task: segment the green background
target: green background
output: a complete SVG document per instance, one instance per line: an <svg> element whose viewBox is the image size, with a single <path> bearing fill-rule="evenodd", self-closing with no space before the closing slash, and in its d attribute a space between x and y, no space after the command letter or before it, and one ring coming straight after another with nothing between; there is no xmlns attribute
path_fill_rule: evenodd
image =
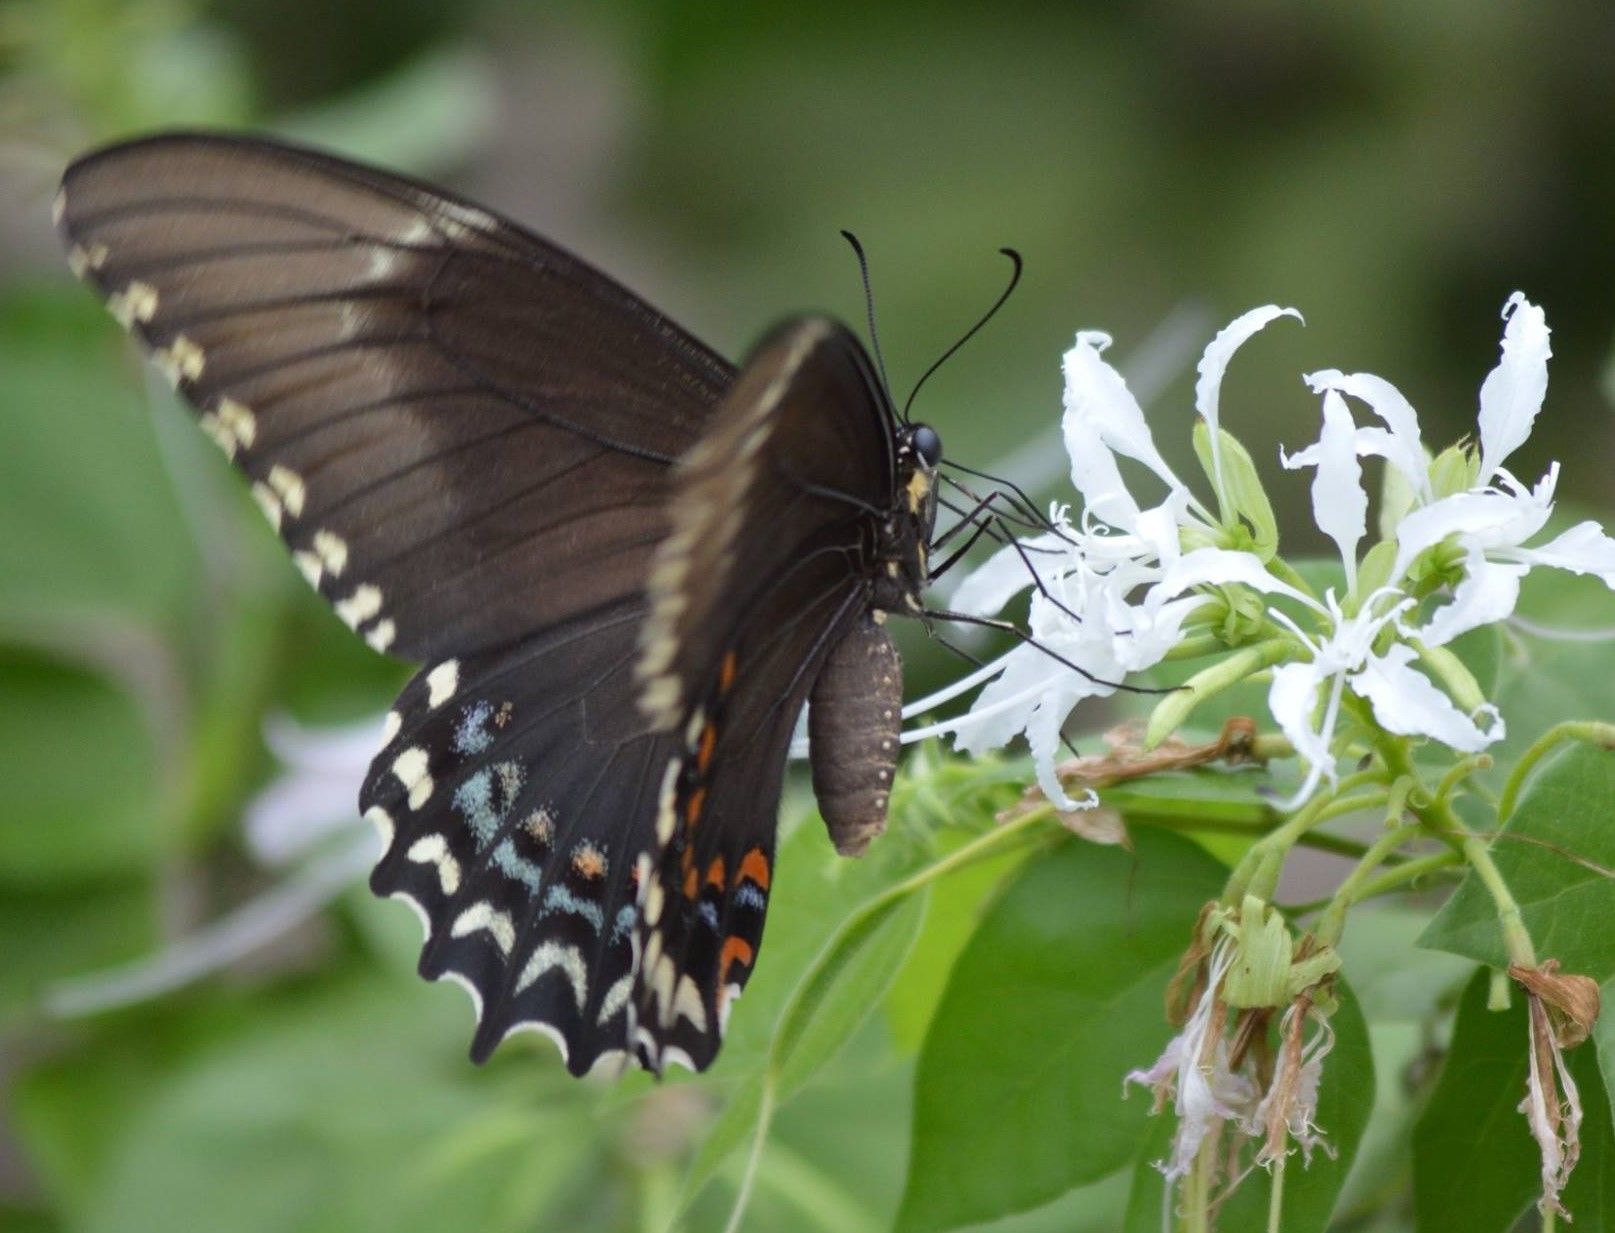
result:
<svg viewBox="0 0 1615 1233"><path fill-rule="evenodd" d="M1025 283L993 325L933 381L917 405L957 459L991 468L1051 431L1059 414L1058 358L1077 328L1109 329L1120 362L1138 361L1163 449L1186 469L1194 357L1218 324L1260 302L1295 304L1308 326L1279 325L1240 355L1223 395L1224 420L1263 465L1315 433L1316 405L1296 374L1323 366L1379 372L1409 394L1435 443L1468 431L1510 291L1544 304L1555 333L1549 410L1517 464L1526 478L1562 457L1566 497L1606 503L1614 482L1606 390L1614 301L1615 17L1605 5L1173 3L429 4L426 0L10 1L0 17L0 1229L658 1229L674 1210L685 1168L723 1099L742 1084L789 986L837 918L882 878L842 871L817 832L792 839L800 897L821 910L775 915L764 977L737 1013L731 1063L698 1084L572 1085L542 1049L512 1049L482 1072L463 1061L469 1021L458 994L413 980L414 923L356 890L220 976L117 1013L63 1021L42 1009L57 981L144 955L278 884L243 844L241 811L275 770L261 735L266 714L333 722L379 711L402 671L361 648L306 594L226 470L60 261L47 212L63 164L90 144L170 124L260 126L428 176L481 199L600 263L731 356L786 313L819 308L859 321L862 290L838 228L856 229L871 254L885 354L899 393L994 298L1006 273L1000 245L1025 253ZM780 1114L752 1213L756 1229L886 1228L903 1198L915 1058L941 979L990 883L935 895L910 964L886 1005ZM1069 1228L1127 1201L1113 1179L997 1229ZM955 670L933 647L911 642L911 693ZM1273 481L1283 526L1306 525L1304 480ZM724 1196L708 1193L694 1228L721 1222Z"/></svg>

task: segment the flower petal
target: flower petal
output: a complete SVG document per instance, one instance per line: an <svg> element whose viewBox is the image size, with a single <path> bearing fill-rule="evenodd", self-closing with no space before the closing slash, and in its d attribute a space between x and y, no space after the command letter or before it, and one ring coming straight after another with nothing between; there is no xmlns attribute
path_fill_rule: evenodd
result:
<svg viewBox="0 0 1615 1233"><path fill-rule="evenodd" d="M1065 380L1065 420L1068 427L1074 421L1090 423L1110 450L1145 464L1172 489L1184 488L1158 452L1142 410L1119 372L1103 360L1100 353L1112 343L1109 335L1096 331L1078 332L1075 345L1065 354L1063 365ZM1073 455L1073 466L1079 462Z"/></svg>
<svg viewBox="0 0 1615 1233"><path fill-rule="evenodd" d="M1194 550L1170 565L1162 579L1149 593L1145 604L1159 604L1196 586L1209 585L1244 584L1264 593L1282 594L1313 607L1318 606L1300 591L1269 573L1260 559L1252 553L1208 547Z"/></svg>
<svg viewBox="0 0 1615 1233"><path fill-rule="evenodd" d="M1033 572L1047 584L1059 575L1073 547L1069 540L1050 533L1021 540L1019 551L1015 544L1006 544L964 576L953 592L948 604L956 611L977 615L988 615L999 612L1010 599L1034 584Z"/></svg>
<svg viewBox="0 0 1615 1233"><path fill-rule="evenodd" d="M1355 587L1358 544L1366 533L1367 495L1362 484L1362 471L1356 448L1356 428L1342 395L1330 388L1324 392L1322 430L1319 438L1315 473L1311 491L1314 519L1317 526L1337 544L1345 569L1348 588Z"/></svg>
<svg viewBox="0 0 1615 1233"><path fill-rule="evenodd" d="M1557 475L1557 463L1534 490L1463 492L1441 499L1410 513L1397 528L1398 555L1391 577L1399 579L1422 551L1453 535L1465 547L1485 550L1514 549L1539 531L1550 516Z"/></svg>
<svg viewBox="0 0 1615 1233"><path fill-rule="evenodd" d="M1547 361L1551 354L1544 310L1526 300L1522 293L1515 292L1502 309L1506 324L1502 341L1500 362L1485 379L1480 392L1479 429L1482 459L1479 483L1488 483L1507 458L1527 439L1545 398L1548 382Z"/></svg>
<svg viewBox="0 0 1615 1233"><path fill-rule="evenodd" d="M1217 485L1220 494L1222 486L1219 442L1220 388L1228 366L1235 352L1248 340L1267 325L1282 316L1290 316L1305 323L1301 315L1296 309L1269 305L1247 311L1221 330L1206 347L1198 364L1195 394L1196 410L1211 430L1209 439Z"/></svg>
<svg viewBox="0 0 1615 1233"><path fill-rule="evenodd" d="M1371 703L1380 726L1397 735L1429 737L1462 752L1477 753L1505 735L1504 721L1493 707L1483 708L1490 722L1484 731L1469 717L1463 714L1432 681L1408 665L1416 653L1404 643L1395 643L1380 657L1370 657L1362 671L1350 679L1353 691Z"/></svg>
<svg viewBox="0 0 1615 1233"><path fill-rule="evenodd" d="M1479 551L1472 551L1466 564L1464 577L1454 590L1451 600L1438 609L1427 623L1416 634L1427 646L1441 646L1475 628L1504 620L1513 613L1519 599L1520 580L1528 571L1529 565L1488 562Z"/></svg>
<svg viewBox="0 0 1615 1233"><path fill-rule="evenodd" d="M1386 424L1386 429L1361 429L1357 435L1358 454L1365 456L1373 454L1384 458L1401 472L1420 494L1429 495L1428 466L1416 413L1406 398L1388 381L1369 373L1346 374L1332 369L1309 374L1303 379L1314 392L1321 393L1331 389L1360 400Z"/></svg>
<svg viewBox="0 0 1615 1233"><path fill-rule="evenodd" d="M1064 440L1071 463L1071 477L1074 486L1083 497L1086 525L1092 519L1130 532L1138 526L1139 507L1122 478L1114 456L1098 426L1090 418L1068 414L1063 423Z"/></svg>
<svg viewBox="0 0 1615 1233"><path fill-rule="evenodd" d="M1586 521L1576 525L1541 547L1521 550L1515 555L1533 565L1543 565L1598 577L1607 586L1615 588L1615 542L1596 522Z"/></svg>
<svg viewBox="0 0 1615 1233"><path fill-rule="evenodd" d="M1301 791L1297 793L1297 802L1307 799L1323 775L1333 776L1334 760L1329 748L1330 736L1314 726L1313 717L1317 707L1319 690L1328 675L1317 663L1303 662L1279 665L1273 669L1268 702L1269 711L1307 768L1307 775Z"/></svg>

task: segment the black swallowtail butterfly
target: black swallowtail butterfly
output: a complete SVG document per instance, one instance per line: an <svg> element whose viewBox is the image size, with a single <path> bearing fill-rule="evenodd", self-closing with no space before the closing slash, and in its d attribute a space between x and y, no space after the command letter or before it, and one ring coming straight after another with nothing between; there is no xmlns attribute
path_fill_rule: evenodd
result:
<svg viewBox="0 0 1615 1233"><path fill-rule="evenodd" d="M171 133L98 150L69 167L54 209L75 273L95 284L239 469L308 580L373 648L425 664L397 701L359 802L387 843L370 885L417 907L426 928L421 974L464 983L477 1005L476 1060L521 1028L551 1035L574 1074L630 1056L657 1072L671 1060L704 1069L716 1056L728 1010L756 964L771 881L775 826L789 741L809 697L813 783L838 848L855 854L883 827L899 737L902 668L882 624L886 611L918 612L936 506L937 434L899 418L863 347L845 327L819 316L792 320L770 334L738 370L605 275L490 211L419 183L293 146L229 136Z"/></svg>

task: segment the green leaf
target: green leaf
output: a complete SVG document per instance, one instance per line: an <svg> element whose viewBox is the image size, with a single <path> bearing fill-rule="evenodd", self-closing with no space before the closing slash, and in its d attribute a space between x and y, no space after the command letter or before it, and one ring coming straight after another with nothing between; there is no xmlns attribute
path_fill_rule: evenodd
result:
<svg viewBox="0 0 1615 1233"><path fill-rule="evenodd" d="M849 918L803 980L777 1025L770 1055L770 1069L777 1099L785 1099L840 1049L888 989L912 947L924 919L928 892L922 890L875 901Z"/></svg>
<svg viewBox="0 0 1615 1233"><path fill-rule="evenodd" d="M1521 908L1539 959L1558 959L1565 969L1603 981L1615 975L1615 932L1608 927L1615 911L1615 783L1615 752L1574 745L1550 760L1530 782L1516 810L1492 846L1494 861ZM1420 937L1420 945L1459 954L1498 968L1508 963L1492 899L1472 872Z"/></svg>
<svg viewBox="0 0 1615 1233"><path fill-rule="evenodd" d="M146 1080L143 1096L128 1107L84 1193L74 1195L75 1227L90 1233L207 1229L219 1233L272 1233L291 1228L387 1233L465 1228L493 1231L555 1226L543 1216L596 1150L602 1126L584 1114L596 1095L567 1079L559 1066L505 1065L474 1073L463 1062L464 1009L457 1001L389 982L349 979L281 1005L262 999L262 1014L211 1047L195 1049ZM23 1106L30 1123L48 1101L38 1089ZM64 1068L53 1079L70 1090L76 1077Z"/></svg>
<svg viewBox="0 0 1615 1233"><path fill-rule="evenodd" d="M1128 1162L1147 1115L1147 1099L1122 1100L1122 1079L1129 1069L1152 1063L1169 1036L1161 999L1202 904L1218 893L1227 871L1191 843L1175 836L1141 830L1135 854L1071 841L1027 866L991 909L957 963L926 1039L917 1074L913 1148L899 1228L908 1231L947 1229L1043 1205L1071 1188L1103 1177Z"/></svg>
<svg viewBox="0 0 1615 1233"><path fill-rule="evenodd" d="M886 1001L886 1016L898 1048L906 1053L917 1052L946 987L949 972L971 937L994 891L1025 854L1013 853L972 866L948 878L933 888L931 905L922 930Z"/></svg>
<svg viewBox="0 0 1615 1233"><path fill-rule="evenodd" d="M767 1136L776 1109L840 1050L886 993L913 944L924 919L926 894L923 888L916 893L886 892L873 898L844 919L821 951L808 963L775 1019L765 1049L708 1133L685 1179L681 1207L687 1207L740 1144ZM792 848L825 847L822 835L810 830L805 843L801 832L792 836ZM732 1068L744 1054L725 1052ZM821 913L829 905L821 898Z"/></svg>
<svg viewBox="0 0 1615 1233"><path fill-rule="evenodd" d="M1375 1076L1367 1025L1355 997L1346 981L1337 979L1338 1008L1331 1020L1336 1045L1324 1061L1316 1120L1334 1154L1315 1149L1309 1164L1298 1151L1287 1158L1282 1202L1283 1233L1321 1233L1328 1226L1374 1106ZM1164 1177L1153 1164L1167 1154L1175 1123L1167 1110L1158 1119L1134 1168L1132 1197L1128 1208L1127 1233L1159 1233ZM1273 1181L1268 1171L1254 1169L1219 1208L1216 1224L1219 1233L1266 1233Z"/></svg>
<svg viewBox="0 0 1615 1233"><path fill-rule="evenodd" d="M1505 1012L1487 1010L1489 973L1480 970L1468 984L1460 1004L1451 1046L1436 1088L1416 1128L1414 1139L1414 1203L1418 1230L1424 1233L1461 1229L1468 1233L1506 1233L1540 1195L1540 1156L1518 1105L1525 1094L1528 1070L1528 1021L1525 997L1518 992ZM1605 1028L1600 1032L1599 1051L1584 1045L1566 1055L1570 1071L1579 1089L1584 1112L1581 1161L1565 1191L1562 1202L1575 1218L1574 1229L1605 1229L1615 1226L1615 1142L1600 1064L1600 1050L1608 1057Z"/></svg>

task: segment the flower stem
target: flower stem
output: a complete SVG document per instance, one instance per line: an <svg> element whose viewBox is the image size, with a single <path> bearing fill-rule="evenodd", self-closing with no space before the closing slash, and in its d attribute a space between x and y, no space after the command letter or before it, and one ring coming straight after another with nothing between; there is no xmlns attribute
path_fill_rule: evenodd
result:
<svg viewBox="0 0 1615 1233"><path fill-rule="evenodd" d="M1274 638L1237 651L1198 673L1167 695L1157 704L1146 725L1145 748L1153 748L1179 727L1200 703L1263 669L1283 661L1294 651L1295 643L1288 638Z"/></svg>
<svg viewBox="0 0 1615 1233"><path fill-rule="evenodd" d="M1356 889L1351 898L1351 903L1358 903L1400 889L1433 873L1459 865L1462 857L1449 850L1407 860L1370 878L1364 880Z"/></svg>
<svg viewBox="0 0 1615 1233"><path fill-rule="evenodd" d="M1271 1187L1267 1226L1267 1233L1282 1233L1282 1225L1281 1221L1285 1174L1285 1167L1288 1153L1282 1152L1275 1157L1271 1173Z"/></svg>
<svg viewBox="0 0 1615 1233"><path fill-rule="evenodd" d="M1508 776L1498 803L1497 815L1500 823L1506 822L1512 816L1525 781L1537 763L1560 744L1569 741L1579 741L1606 749L1615 749L1615 725L1593 721L1567 721L1556 725L1545 733L1524 752Z"/></svg>
<svg viewBox="0 0 1615 1233"><path fill-rule="evenodd" d="M1365 884L1376 869L1406 841L1422 830L1417 824L1394 825L1385 831L1336 889L1314 931L1321 944L1334 947L1343 932L1346 910L1360 898Z"/></svg>
<svg viewBox="0 0 1615 1233"><path fill-rule="evenodd" d="M1333 790L1319 793L1287 821L1255 844L1235 869L1224 892L1223 903L1238 905L1247 893L1252 893L1263 899L1270 899L1284 860L1290 849L1313 827L1335 816L1383 805L1388 797L1385 791L1366 792L1355 796L1340 795L1361 786L1382 781L1382 772L1371 769L1344 778Z"/></svg>

